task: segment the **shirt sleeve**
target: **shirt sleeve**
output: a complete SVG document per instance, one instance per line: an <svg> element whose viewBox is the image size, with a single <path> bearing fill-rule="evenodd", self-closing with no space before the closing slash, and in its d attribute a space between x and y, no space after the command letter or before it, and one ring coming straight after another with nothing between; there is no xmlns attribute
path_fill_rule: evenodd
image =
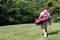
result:
<svg viewBox="0 0 60 40"><path fill-rule="evenodd" d="M50 14L48 12L48 16L51 18Z"/></svg>
<svg viewBox="0 0 60 40"><path fill-rule="evenodd" d="M42 12L41 11L40 16L43 16L44 14L44 12Z"/></svg>

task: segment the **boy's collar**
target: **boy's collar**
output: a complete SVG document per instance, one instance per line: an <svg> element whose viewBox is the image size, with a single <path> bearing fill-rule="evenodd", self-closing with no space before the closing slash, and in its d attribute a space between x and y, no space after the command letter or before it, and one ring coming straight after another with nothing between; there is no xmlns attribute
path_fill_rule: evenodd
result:
<svg viewBox="0 0 60 40"><path fill-rule="evenodd" d="M47 10L44 10L44 12L47 12Z"/></svg>

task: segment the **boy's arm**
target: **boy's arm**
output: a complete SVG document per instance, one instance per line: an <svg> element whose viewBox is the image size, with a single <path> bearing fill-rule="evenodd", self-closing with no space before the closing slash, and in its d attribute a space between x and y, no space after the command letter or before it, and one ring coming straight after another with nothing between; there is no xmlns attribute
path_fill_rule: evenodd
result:
<svg viewBox="0 0 60 40"><path fill-rule="evenodd" d="M51 25L51 19L49 19L49 25Z"/></svg>
<svg viewBox="0 0 60 40"><path fill-rule="evenodd" d="M49 21L48 19L49 25L51 25L51 17L49 13L48 12L49 17Z"/></svg>
<svg viewBox="0 0 60 40"><path fill-rule="evenodd" d="M43 12L41 12L39 16L39 18L41 18L43 14Z"/></svg>
<svg viewBox="0 0 60 40"><path fill-rule="evenodd" d="M39 15L39 20L41 17L41 15Z"/></svg>
<svg viewBox="0 0 60 40"><path fill-rule="evenodd" d="M39 15L39 20L41 17L41 12Z"/></svg>
<svg viewBox="0 0 60 40"><path fill-rule="evenodd" d="M51 16L48 21L49 23L50 26L51 24Z"/></svg>

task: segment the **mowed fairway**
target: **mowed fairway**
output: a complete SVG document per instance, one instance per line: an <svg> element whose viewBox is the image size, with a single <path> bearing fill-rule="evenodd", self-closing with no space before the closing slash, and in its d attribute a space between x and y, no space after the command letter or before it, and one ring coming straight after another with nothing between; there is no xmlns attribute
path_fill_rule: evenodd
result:
<svg viewBox="0 0 60 40"><path fill-rule="evenodd" d="M40 26L36 26L35 24L22 24L14 25L4 26L0 26L0 40L60 40L60 23L52 23L52 25L48 26L48 38L44 38L42 34L43 34L41 29Z"/></svg>

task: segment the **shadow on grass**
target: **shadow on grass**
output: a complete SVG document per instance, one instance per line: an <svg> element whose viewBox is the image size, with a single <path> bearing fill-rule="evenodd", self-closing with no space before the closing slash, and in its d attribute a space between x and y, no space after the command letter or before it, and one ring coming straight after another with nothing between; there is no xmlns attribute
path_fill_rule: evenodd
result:
<svg viewBox="0 0 60 40"><path fill-rule="evenodd" d="M34 24L32 23L2 23L1 25L0 23L0 27L11 25L17 25L20 24L18 25L25 24Z"/></svg>
<svg viewBox="0 0 60 40"><path fill-rule="evenodd" d="M56 31L48 33L48 35L52 35L59 34L60 31Z"/></svg>

